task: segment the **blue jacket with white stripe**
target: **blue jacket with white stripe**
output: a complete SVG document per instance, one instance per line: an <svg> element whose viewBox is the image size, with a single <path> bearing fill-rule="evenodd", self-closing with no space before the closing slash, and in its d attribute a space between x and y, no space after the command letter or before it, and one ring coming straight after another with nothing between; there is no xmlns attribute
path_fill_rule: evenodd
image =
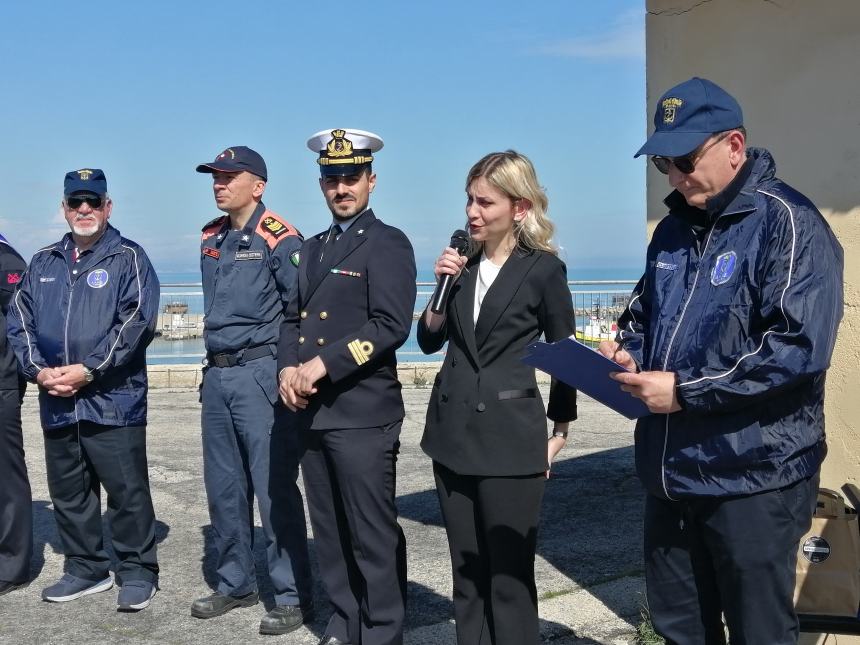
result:
<svg viewBox="0 0 860 645"><path fill-rule="evenodd" d="M142 248L134 242L123 238L115 228L108 226L101 238L76 260L70 258L74 243L69 233L56 244L36 252L13 298L8 317L8 337L27 380L34 381L41 368L81 363L93 371L96 378L71 397L52 396L41 388L39 393L42 425L47 431L84 421L111 426L142 425L146 423L147 381L145 351L153 337L157 317L160 288L154 269Z"/></svg>
<svg viewBox="0 0 860 645"><path fill-rule="evenodd" d="M657 226L648 250L646 271L619 321L619 338L641 369L675 372L681 411L667 415L650 415L637 421L635 441L637 472L649 493L669 499L750 494L782 487L816 473L827 451L824 439L824 383L843 309L843 250L820 213L808 199L775 177L775 165L767 150L749 148L747 161L736 179L722 193L709 200L706 211L690 208L677 190L665 200L670 212Z"/></svg>

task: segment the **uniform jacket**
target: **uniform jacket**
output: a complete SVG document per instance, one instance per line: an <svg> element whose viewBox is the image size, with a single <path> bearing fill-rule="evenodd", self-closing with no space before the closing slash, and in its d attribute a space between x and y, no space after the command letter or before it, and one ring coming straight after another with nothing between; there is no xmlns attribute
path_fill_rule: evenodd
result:
<svg viewBox="0 0 860 645"><path fill-rule="evenodd" d="M422 447L431 458L459 474L492 476L536 474L547 469L547 417L560 423L576 419L576 391L560 382L552 382L547 412L537 387L534 369L521 362L527 346L542 335L551 342L570 336L574 331L574 317L565 266L555 255L546 252L516 250L506 261L484 298L476 325L473 321L473 308L480 256L471 258L450 292L445 323L436 333L429 332L422 317L418 324L418 342L425 354L438 351L448 339L448 349L443 366L434 383L428 408Z"/></svg>
<svg viewBox="0 0 860 645"><path fill-rule="evenodd" d="M416 295L416 271L413 250L407 238L399 229L386 225L368 209L356 219L334 244L327 246L323 261L328 268L318 280L310 280L308 274L309 263L318 262L327 236L325 232L305 241L301 249L297 297L291 300L281 329L277 369L298 365L320 355L328 374L317 383L318 392L310 397L307 409L296 414L300 425L315 429L337 429L374 427L400 420L404 415L400 384L397 378L395 351L409 336Z"/></svg>
<svg viewBox="0 0 860 645"><path fill-rule="evenodd" d="M146 423L147 384L145 350L153 337L158 312L159 282L144 250L134 242L122 237L117 229L109 225L101 237L72 269L68 259L74 244L70 233L56 244L37 251L15 294L8 322L9 338L27 380L34 381L41 368L81 363L92 370L97 378L72 397L55 397L40 389L41 418L44 429L60 428L83 420L110 426L142 425Z"/></svg>
<svg viewBox="0 0 860 645"><path fill-rule="evenodd" d="M267 344L272 346L274 355L285 307L294 289L302 239L298 231L277 215L269 211L260 203L242 231L230 231L230 216L221 216L204 225L201 242L201 268L204 296L204 338L207 351L212 353L231 352Z"/></svg>
<svg viewBox="0 0 860 645"><path fill-rule="evenodd" d="M817 208L805 197L775 177L774 161L766 150L752 148L744 171L730 186L720 208L707 214L700 242L694 233L691 217L704 211L689 208L677 192L665 200L671 211L657 226L647 254L647 268L619 322L619 339L643 370L663 370L677 373L677 395L684 410L670 415L651 415L639 420L635 431L637 472L650 493L666 498L748 494L782 487L816 473L825 454L823 401L825 380L843 307L843 252Z"/></svg>
<svg viewBox="0 0 860 645"><path fill-rule="evenodd" d="M23 385L19 372L17 361L11 346L7 341L6 328L6 319L10 303L17 285L21 280L26 269L26 264L22 257L10 246L4 237L0 234L0 389L20 389Z"/></svg>

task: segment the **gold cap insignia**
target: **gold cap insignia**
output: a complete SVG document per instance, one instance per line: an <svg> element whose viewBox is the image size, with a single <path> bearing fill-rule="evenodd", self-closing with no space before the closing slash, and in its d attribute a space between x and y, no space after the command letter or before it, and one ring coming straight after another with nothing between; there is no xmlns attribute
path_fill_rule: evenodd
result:
<svg viewBox="0 0 860 645"><path fill-rule="evenodd" d="M332 139L327 145L326 151L328 156L332 158L341 158L353 155L353 145L351 141L345 137L346 131L342 129L332 130Z"/></svg>
<svg viewBox="0 0 860 645"><path fill-rule="evenodd" d="M662 101L663 115L663 123L668 124L673 123L676 115L676 109L682 106L684 102L682 99L674 98L667 98Z"/></svg>
<svg viewBox="0 0 860 645"><path fill-rule="evenodd" d="M358 365L362 365L368 361L374 350L374 347L372 343L368 341L361 341L357 339L352 341L348 344L348 348L351 353L353 358Z"/></svg>
<svg viewBox="0 0 860 645"><path fill-rule="evenodd" d="M82 169L76 172L78 173L80 179L84 181L87 181L93 173L93 171L89 169Z"/></svg>

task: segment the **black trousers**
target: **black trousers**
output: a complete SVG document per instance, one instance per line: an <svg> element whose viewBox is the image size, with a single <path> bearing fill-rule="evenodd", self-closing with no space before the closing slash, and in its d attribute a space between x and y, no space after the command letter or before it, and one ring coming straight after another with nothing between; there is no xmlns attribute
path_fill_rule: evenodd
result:
<svg viewBox="0 0 860 645"><path fill-rule="evenodd" d="M65 571L79 577L94 581L107 578L110 567L110 559L103 545L101 513L101 487L107 492L108 515L113 548L117 558L116 580L121 586L125 581L138 580L157 581L158 569L156 555L155 520L148 479L145 426L113 427L86 422L44 432L47 478L57 526L65 557Z"/></svg>
<svg viewBox="0 0 860 645"><path fill-rule="evenodd" d="M798 621L792 605L798 541L809 528L816 501L819 476L815 475L784 488L752 495L726 498L701 498L685 501L669 501L650 496L646 498L644 539L648 605L655 630L666 639L667 645L726 644L723 615L732 645L794 645L798 638Z"/></svg>
<svg viewBox="0 0 860 645"><path fill-rule="evenodd" d="M301 462L307 500L321 577L334 611L325 633L352 645L399 645L403 643L406 591L406 551L404 534L398 522L395 502L396 486L396 464L402 420L382 427L329 430L306 430L302 432L304 452Z"/></svg>
<svg viewBox="0 0 860 645"><path fill-rule="evenodd" d="M30 565L33 548L32 508L31 491L26 470L21 421L21 390L16 388L11 390L0 390L0 470L2 481L0 485L0 581L18 583L29 581Z"/></svg>
<svg viewBox="0 0 860 645"><path fill-rule="evenodd" d="M490 477L461 475L434 461L434 472L439 500L447 533L452 563L454 607L458 645L534 645L540 642L538 614L534 567L540 509L546 481L545 473L516 477Z"/></svg>

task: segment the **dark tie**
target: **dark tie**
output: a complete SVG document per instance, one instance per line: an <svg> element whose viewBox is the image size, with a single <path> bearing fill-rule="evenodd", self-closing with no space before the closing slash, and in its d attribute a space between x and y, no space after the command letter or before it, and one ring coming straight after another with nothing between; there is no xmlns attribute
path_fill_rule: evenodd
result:
<svg viewBox="0 0 860 645"><path fill-rule="evenodd" d="M330 228L323 245L320 250L320 254L317 258L313 258L313 262L309 269L309 279L315 282L321 280L323 275L331 268L336 244L338 239L342 232L340 225L336 224Z"/></svg>

